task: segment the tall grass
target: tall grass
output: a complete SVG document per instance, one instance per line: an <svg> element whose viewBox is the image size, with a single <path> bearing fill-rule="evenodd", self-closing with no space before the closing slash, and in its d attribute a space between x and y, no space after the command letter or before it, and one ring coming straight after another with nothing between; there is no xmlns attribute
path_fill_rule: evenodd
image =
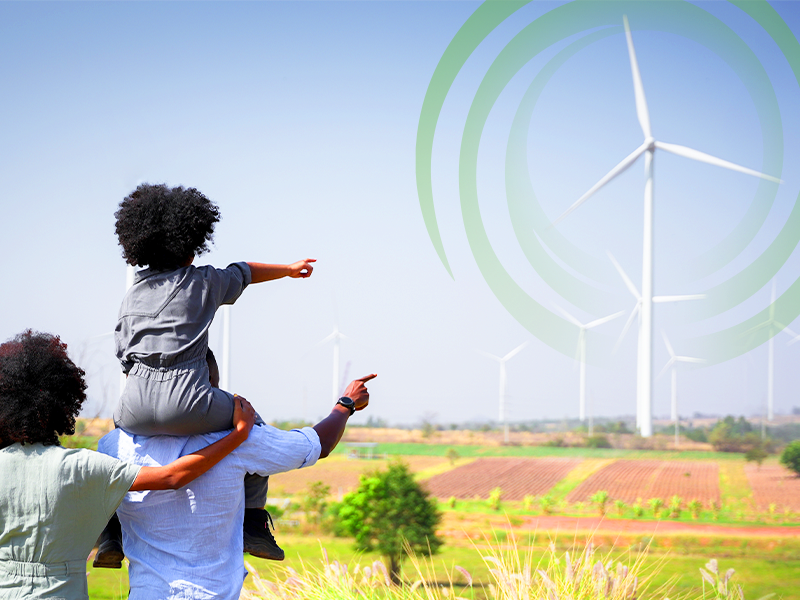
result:
<svg viewBox="0 0 800 600"><path fill-rule="evenodd" d="M508 600L667 600L675 581L659 586L651 585L651 578L660 568L659 562L649 567L645 567L646 551L629 554L629 561L613 560L609 553L601 553L591 544L561 553L551 543L549 552L535 564L532 553L520 553L513 541L503 546L494 541L488 554L482 555L491 575L491 581L486 585L475 585L471 573L456 564L446 573L437 572L432 559L410 558L410 581L398 586L392 584L386 568L381 561L349 564L329 559L323 548L321 566L302 565L301 572L285 566L273 581L265 580L250 565L255 591L243 591L242 598L252 600L471 600L479 599Z"/></svg>

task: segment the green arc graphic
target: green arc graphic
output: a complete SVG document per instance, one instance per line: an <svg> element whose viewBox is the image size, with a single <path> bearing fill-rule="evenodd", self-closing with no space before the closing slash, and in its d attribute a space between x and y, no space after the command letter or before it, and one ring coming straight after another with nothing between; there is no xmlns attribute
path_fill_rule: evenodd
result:
<svg viewBox="0 0 800 600"><path fill-rule="evenodd" d="M764 170L776 174L781 171L783 140L777 103L765 72L747 45L716 18L688 2L622 2L604 3L577 1L556 8L529 24L500 52L478 88L464 127L459 166L459 179L462 214L470 247L484 279L505 308L530 332L564 354L571 355L578 330L530 298L510 277L493 251L480 216L475 178L478 148L486 119L501 91L520 68L540 52L567 37L599 27L617 27L624 11L636 29L667 30L701 42L726 60L742 78L756 104L764 138ZM602 30L585 36L562 51L540 72L523 99L509 138L507 181L509 208L515 233L526 257L542 278L564 298L595 315L607 308L609 299L572 276L548 256L540 242L547 241L549 249L578 271L603 280L603 267L557 235L548 234L541 221L544 214L535 199L531 182L518 175L526 172L524 123L547 79L570 55L614 30ZM418 132L417 175L420 204L434 247L452 277L436 223L430 184L430 160L435 123L455 75L485 36L524 3L486 2L470 17L444 54L440 67L447 57L447 80L437 80L438 66L425 99ZM724 283L708 291L709 298L695 318L708 318L732 308L751 296L775 275L800 239L800 208L796 205L792 215L770 247L755 262ZM751 241L765 220L775 196L775 186L761 184L743 222L716 248L701 258L695 275L712 272L736 257ZM770 331L746 341L741 334L764 317L763 311L740 325L694 340L711 364L734 357L767 340ZM786 55L797 77L800 64L800 46L775 11L764 1L735 3L764 27ZM775 302L783 323L791 322L800 312L797 282ZM610 340L591 331L590 359L593 363L608 355Z"/></svg>

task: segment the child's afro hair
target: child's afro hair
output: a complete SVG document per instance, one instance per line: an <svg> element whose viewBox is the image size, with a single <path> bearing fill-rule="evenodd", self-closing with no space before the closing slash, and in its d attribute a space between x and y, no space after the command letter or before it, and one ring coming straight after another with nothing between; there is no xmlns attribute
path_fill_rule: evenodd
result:
<svg viewBox="0 0 800 600"><path fill-rule="evenodd" d="M86 397L84 371L75 365L67 354L67 347L58 336L27 330L0 346L0 447L5 447L13 443L41 443L45 445L59 445L58 435L73 434L75 430L75 420Z"/></svg>
<svg viewBox="0 0 800 600"><path fill-rule="evenodd" d="M190 257L201 255L209 250L208 244L212 241L215 223L220 220L220 213L217 206L195 188L168 187L164 184L142 184L122 201L116 214L116 233L123 250L123 257L129 265L147 266L159 270L170 270L183 266Z"/></svg>

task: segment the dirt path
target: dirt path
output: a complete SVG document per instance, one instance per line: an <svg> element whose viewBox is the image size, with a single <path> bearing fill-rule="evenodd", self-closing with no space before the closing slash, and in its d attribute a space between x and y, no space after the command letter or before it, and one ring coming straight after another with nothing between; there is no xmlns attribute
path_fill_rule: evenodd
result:
<svg viewBox="0 0 800 600"><path fill-rule="evenodd" d="M773 537L796 536L800 535L800 527L784 526L747 526L700 524L670 521L644 521L624 519L602 519L598 517L580 517L538 516L525 518L524 528L552 531L592 531L631 534L678 534L724 536L766 536Z"/></svg>

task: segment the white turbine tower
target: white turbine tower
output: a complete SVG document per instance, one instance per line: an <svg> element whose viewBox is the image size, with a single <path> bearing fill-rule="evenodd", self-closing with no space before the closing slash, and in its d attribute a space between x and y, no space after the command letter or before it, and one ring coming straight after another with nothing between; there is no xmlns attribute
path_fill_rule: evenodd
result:
<svg viewBox="0 0 800 600"><path fill-rule="evenodd" d="M629 329L635 317L639 315L638 347L641 347L642 341L641 311L642 301L642 296L631 280L621 266L610 252L607 253L630 293L634 296L636 303L621 333L614 350L615 352ZM707 298L704 294L697 294L693 295L684 295L654 296L651 300L655 303L680 302L680 301L699 300ZM636 425L637 429L641 429L642 379L639 369L639 365L637 362L637 386L636 409Z"/></svg>
<svg viewBox="0 0 800 600"><path fill-rule="evenodd" d="M127 265L126 271L126 275L125 292L127 295L128 290L133 286L136 271L133 266ZM120 373L120 398L124 392L127 377L125 373Z"/></svg>
<svg viewBox="0 0 800 600"><path fill-rule="evenodd" d="M694 363L696 364L705 362L703 359L676 355L665 333L662 332L663 339L669 354L670 358L661 371L658 376L659 378L671 368L671 418L674 422L675 426L675 447L678 448L679 432L679 422L677 406L677 363L681 362L688 363Z"/></svg>
<svg viewBox="0 0 800 600"><path fill-rule="evenodd" d="M772 422L774 415L774 336L782 330L794 338L786 345L791 345L800 339L800 336L783 324L775 319L776 282L773 279L771 293L771 299L768 320L752 328L747 331L753 333L761 329L769 328L768 355L767 397L767 421Z"/></svg>
<svg viewBox="0 0 800 600"><path fill-rule="evenodd" d="M577 359L580 365L579 406L579 417L581 422L585 421L586 416L586 330L590 329L617 318L622 315L626 311L620 311L611 315L592 321L586 324L582 323L564 309L558 306L561 313L569 320L579 328L579 337L577 351Z"/></svg>
<svg viewBox="0 0 800 600"><path fill-rule="evenodd" d="M339 331L337 324L332 333L327 336L317 344L318 346L326 343L331 340L333 340L333 370L332 395L334 403L338 401L340 391L339 368L339 348L340 340L347 337Z"/></svg>
<svg viewBox="0 0 800 600"><path fill-rule="evenodd" d="M222 354L220 380L221 389L231 392L230 381L231 347L231 305L223 305L222 310L223 323L222 324Z"/></svg>
<svg viewBox="0 0 800 600"><path fill-rule="evenodd" d="M509 442L507 417L506 412L506 372L505 363L527 346L530 342L525 342L501 358L485 352L480 351L481 354L499 362L500 366L499 395L499 422L503 424L504 434L504 442Z"/></svg>
<svg viewBox="0 0 800 600"><path fill-rule="evenodd" d="M652 391L653 317L652 313L653 293L653 220L654 174L653 163L655 150L659 149L681 156L780 183L781 180L684 146L656 141L652 135L647 105L627 17L623 17L634 87L637 117L644 135L644 142L593 186L552 224L555 225L576 209L606 184L626 170L641 156L645 156L645 177L642 288L641 319L641 333L638 358L639 366L638 373L641 383L640 389L641 435L646 438L652 435Z"/></svg>

